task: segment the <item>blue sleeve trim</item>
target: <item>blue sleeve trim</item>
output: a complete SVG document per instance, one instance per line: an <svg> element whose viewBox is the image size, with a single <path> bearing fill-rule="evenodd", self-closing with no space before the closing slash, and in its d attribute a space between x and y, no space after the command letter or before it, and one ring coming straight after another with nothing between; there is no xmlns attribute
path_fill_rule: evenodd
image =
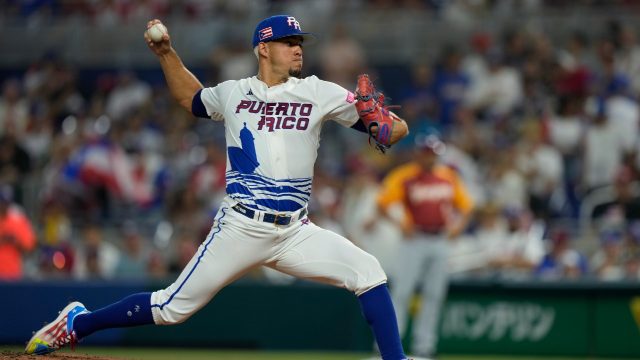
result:
<svg viewBox="0 0 640 360"><path fill-rule="evenodd" d="M351 126L351 128L360 132L367 133L368 133L367 129L365 125L361 119L358 119L358 120L355 124Z"/></svg>
<svg viewBox="0 0 640 360"><path fill-rule="evenodd" d="M193 115L197 117L206 118L210 118L204 105L201 98L201 93L204 89L200 89L193 97L192 102L192 106L191 110Z"/></svg>

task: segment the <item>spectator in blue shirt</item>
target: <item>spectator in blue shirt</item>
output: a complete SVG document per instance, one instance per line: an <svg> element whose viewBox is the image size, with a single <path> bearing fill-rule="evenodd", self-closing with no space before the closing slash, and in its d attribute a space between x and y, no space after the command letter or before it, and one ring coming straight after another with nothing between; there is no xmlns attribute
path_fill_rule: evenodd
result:
<svg viewBox="0 0 640 360"><path fill-rule="evenodd" d="M438 122L443 129L447 129L453 124L456 111L463 102L470 82L468 77L463 71L461 67L461 54L457 48L449 46L445 48L441 56L440 61L436 66L432 86L432 94L436 102L437 116Z"/></svg>
<svg viewBox="0 0 640 360"><path fill-rule="evenodd" d="M576 250L571 247L571 239L569 233L565 231L558 231L551 236L551 248L534 271L536 277L547 280L572 279L580 278L588 272L588 262L586 258Z"/></svg>

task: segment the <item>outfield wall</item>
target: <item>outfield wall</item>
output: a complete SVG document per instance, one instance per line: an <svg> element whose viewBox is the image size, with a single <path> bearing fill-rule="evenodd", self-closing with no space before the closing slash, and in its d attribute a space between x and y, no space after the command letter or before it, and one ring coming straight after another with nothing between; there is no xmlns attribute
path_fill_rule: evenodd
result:
<svg viewBox="0 0 640 360"><path fill-rule="evenodd" d="M441 340L440 348L443 353L609 356L640 358L640 284L563 283L559 284L532 282L476 282L457 281L452 284L440 327ZM344 290L306 283L284 286L239 282L226 288L208 305L184 324L167 327L144 326L139 328L115 329L95 334L83 342L89 344L114 345L136 345L305 350L310 349L368 351L372 348L372 337L361 315L356 298ZM132 293L156 288L162 284L94 282L90 283L73 283L30 282L26 283L0 283L0 304L5 313L0 319L0 343L7 344L23 343L45 320L49 320L69 301L79 299L91 309L98 308Z"/></svg>

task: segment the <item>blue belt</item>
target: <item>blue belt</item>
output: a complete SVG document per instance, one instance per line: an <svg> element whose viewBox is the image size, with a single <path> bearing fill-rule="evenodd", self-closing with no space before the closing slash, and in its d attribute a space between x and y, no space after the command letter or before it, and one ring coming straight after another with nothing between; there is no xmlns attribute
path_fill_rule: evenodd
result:
<svg viewBox="0 0 640 360"><path fill-rule="evenodd" d="M263 212L262 222L271 223L271 224L284 226L288 225L292 222L293 216L287 215L275 214ZM238 203L231 207L237 212L251 219L255 219L255 216L258 212L243 205ZM302 219L307 213L307 209L305 207L298 216L298 219Z"/></svg>

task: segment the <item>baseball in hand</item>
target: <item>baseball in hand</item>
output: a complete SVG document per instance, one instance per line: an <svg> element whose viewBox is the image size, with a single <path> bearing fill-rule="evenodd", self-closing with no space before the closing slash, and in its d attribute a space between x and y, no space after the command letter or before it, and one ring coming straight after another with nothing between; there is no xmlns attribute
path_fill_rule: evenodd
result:
<svg viewBox="0 0 640 360"><path fill-rule="evenodd" d="M156 23L147 30L148 35L152 41L156 42L160 42L163 40L163 36L168 33L167 32L167 28L161 23Z"/></svg>

